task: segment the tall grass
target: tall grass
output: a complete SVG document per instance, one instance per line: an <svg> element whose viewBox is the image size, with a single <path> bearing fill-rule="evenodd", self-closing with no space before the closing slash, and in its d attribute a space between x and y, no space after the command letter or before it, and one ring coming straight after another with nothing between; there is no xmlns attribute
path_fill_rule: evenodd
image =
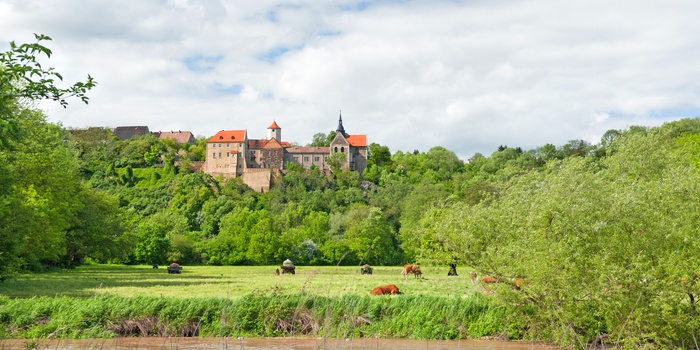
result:
<svg viewBox="0 0 700 350"><path fill-rule="evenodd" d="M307 336L337 338L386 337L421 339L461 339L494 336L513 338L522 334L522 326L508 321L509 307L497 307L491 300L478 295L462 298L408 295L372 297L347 294L331 297L303 293L285 294L273 290L265 293L251 294L237 298L188 298L97 296L89 298L51 297L0 299L0 338L107 338L119 336L214 336L219 337L256 336Z"/></svg>

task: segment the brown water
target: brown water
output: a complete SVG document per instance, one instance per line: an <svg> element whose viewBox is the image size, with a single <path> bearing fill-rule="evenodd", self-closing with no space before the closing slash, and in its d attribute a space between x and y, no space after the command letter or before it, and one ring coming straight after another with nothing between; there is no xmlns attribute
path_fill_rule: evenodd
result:
<svg viewBox="0 0 700 350"><path fill-rule="evenodd" d="M203 349L287 350L338 349L352 350L391 349L424 350L454 350L458 349L501 350L545 350L560 349L559 347L533 342L524 342L489 340L431 341L420 340L367 338L343 340L339 339L268 338L251 338L247 339L225 338L116 338L114 339L83 339L73 340L59 339L34 341L23 339L10 339L0 340L0 349L49 349L62 350L113 349L148 350Z"/></svg>

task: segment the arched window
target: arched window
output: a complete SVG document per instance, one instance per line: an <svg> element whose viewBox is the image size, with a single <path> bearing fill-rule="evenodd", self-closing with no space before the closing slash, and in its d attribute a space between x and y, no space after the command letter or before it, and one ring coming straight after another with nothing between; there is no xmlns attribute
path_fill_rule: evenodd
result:
<svg viewBox="0 0 700 350"><path fill-rule="evenodd" d="M340 151L342 152L340 153L344 153L344 147L341 147Z"/></svg>
<svg viewBox="0 0 700 350"><path fill-rule="evenodd" d="M338 152L338 150L337 145L334 149L334 152Z"/></svg>

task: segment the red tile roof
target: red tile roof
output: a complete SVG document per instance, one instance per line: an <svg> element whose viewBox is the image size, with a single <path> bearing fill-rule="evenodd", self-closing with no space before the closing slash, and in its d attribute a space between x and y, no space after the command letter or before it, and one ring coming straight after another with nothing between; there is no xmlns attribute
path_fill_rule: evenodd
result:
<svg viewBox="0 0 700 350"><path fill-rule="evenodd" d="M224 142L245 142L246 132L245 130L221 130L206 142L209 143Z"/></svg>
<svg viewBox="0 0 700 350"><path fill-rule="evenodd" d="M346 139L351 146L356 147L365 147L367 146L367 142L366 135L361 134L363 135L357 134L359 135L348 135L347 134Z"/></svg>
<svg viewBox="0 0 700 350"><path fill-rule="evenodd" d="M282 129L275 123L277 122L273 120L273 123L267 128L270 129Z"/></svg>

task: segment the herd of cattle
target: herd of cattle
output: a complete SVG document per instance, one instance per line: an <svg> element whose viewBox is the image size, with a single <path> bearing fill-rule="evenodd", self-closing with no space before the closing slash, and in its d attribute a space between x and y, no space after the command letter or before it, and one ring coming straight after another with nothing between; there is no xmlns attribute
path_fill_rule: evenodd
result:
<svg viewBox="0 0 700 350"><path fill-rule="evenodd" d="M479 279L476 272L471 272L471 282L475 284L480 282L484 287L484 294L491 294L494 292L486 285L498 283L509 283L515 290L520 290L522 282L522 278L514 278L502 279L497 276L486 276ZM395 284L380 286L375 288L370 291L370 295L392 295L403 294ZM410 274L414 274L414 278L423 278L421 269L418 264L405 264L401 272L405 280L406 280ZM294 274L294 266L291 261L287 260L281 267L275 271L275 275L280 275L280 269L282 274L287 273ZM372 268L366 264L361 267L361 274L372 274ZM452 263L447 276L457 276L456 264Z"/></svg>
<svg viewBox="0 0 700 350"><path fill-rule="evenodd" d="M479 280L476 272L471 272L471 279L472 283L477 283L479 282L486 285L502 282L509 282L516 291L520 289L522 282L521 278L508 279L507 281L501 279L496 276L485 276ZM388 284L390 285L380 286L375 288L370 291L370 295L389 295L404 294L398 290L397 286L393 284ZM405 279L407 279L409 274L413 274L415 278L422 278L422 273L419 265L415 264L406 264L403 268L402 273ZM448 272L448 276L457 276L456 268L456 264L450 264L450 271ZM484 287L484 294L490 294L494 292L491 289Z"/></svg>

